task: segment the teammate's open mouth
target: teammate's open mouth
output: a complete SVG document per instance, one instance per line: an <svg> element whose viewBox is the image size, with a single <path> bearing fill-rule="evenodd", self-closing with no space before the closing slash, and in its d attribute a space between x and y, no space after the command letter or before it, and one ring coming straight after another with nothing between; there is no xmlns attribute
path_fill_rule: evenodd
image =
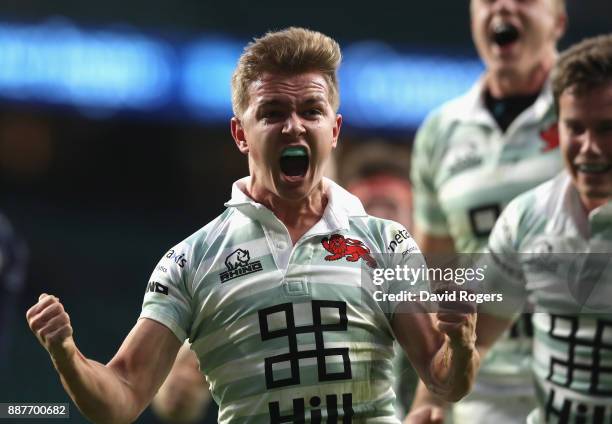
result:
<svg viewBox="0 0 612 424"><path fill-rule="evenodd" d="M509 45L517 41L520 35L518 29L513 25L509 23L504 22L499 24L494 27L491 35L493 42L502 47Z"/></svg>
<svg viewBox="0 0 612 424"><path fill-rule="evenodd" d="M576 164L576 170L582 173L591 174L600 174L605 173L612 170L612 164L598 163L582 163L580 164Z"/></svg>
<svg viewBox="0 0 612 424"><path fill-rule="evenodd" d="M292 177L301 177L306 175L309 164L309 159L307 149L301 146L292 146L283 150L280 160L280 168L283 174Z"/></svg>

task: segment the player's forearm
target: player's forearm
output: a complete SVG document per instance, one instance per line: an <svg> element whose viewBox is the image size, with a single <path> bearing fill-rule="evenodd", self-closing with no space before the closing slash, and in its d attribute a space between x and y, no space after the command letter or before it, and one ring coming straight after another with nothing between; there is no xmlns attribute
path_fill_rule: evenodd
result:
<svg viewBox="0 0 612 424"><path fill-rule="evenodd" d="M425 406L436 406L440 407L444 409L448 406L448 403L433 394L427 388L423 381L419 380L415 394L414 398L411 405L411 410Z"/></svg>
<svg viewBox="0 0 612 424"><path fill-rule="evenodd" d="M450 402L456 402L468 394L472 387L479 367L480 359L479 354L473 342L466 345L452 345L448 337L445 342L436 354L430 368L431 378L429 382L428 389L443 400Z"/></svg>
<svg viewBox="0 0 612 424"><path fill-rule="evenodd" d="M61 381L65 389L83 415L96 424L112 423L116 424L133 422L143 410L145 406L140 406L128 383L121 378L114 370L102 364L84 357L79 351L75 350L74 354L69 357L52 357L54 365L60 376Z"/></svg>

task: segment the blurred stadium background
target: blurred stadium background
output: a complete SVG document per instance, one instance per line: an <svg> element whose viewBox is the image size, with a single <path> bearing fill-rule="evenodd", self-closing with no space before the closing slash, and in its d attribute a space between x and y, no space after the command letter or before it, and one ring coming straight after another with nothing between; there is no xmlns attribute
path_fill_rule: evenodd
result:
<svg viewBox="0 0 612 424"><path fill-rule="evenodd" d="M27 280L15 320L9 360L0 367L0 402L67 402L67 398L46 355L29 331L23 314L43 290L58 295L71 315L77 343L85 354L102 362L108 361L138 316L145 286L155 263L168 248L219 214L229 196L231 182L247 173L246 160L236 150L229 134L229 78L243 45L254 36L293 25L310 27L332 36L342 44L345 58L341 73L341 111L346 119L341 140L346 152L354 144L380 137L409 148L415 130L429 110L468 88L482 69L469 37L468 0L436 2L402 2L379 0L376 4L347 1L282 2L128 1L87 2L32 0L5 0L0 9L0 207L29 245L30 257ZM602 0L569 0L570 27L560 47L612 28L612 3ZM139 422L155 422L148 411ZM70 422L83 422L74 409Z"/></svg>

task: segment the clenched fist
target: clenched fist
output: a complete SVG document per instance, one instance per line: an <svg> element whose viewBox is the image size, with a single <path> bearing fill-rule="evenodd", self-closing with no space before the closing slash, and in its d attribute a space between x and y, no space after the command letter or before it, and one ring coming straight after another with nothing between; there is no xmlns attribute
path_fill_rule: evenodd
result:
<svg viewBox="0 0 612 424"><path fill-rule="evenodd" d="M68 314L65 311L63 306L57 297L45 294L41 294L37 303L27 311L26 316L29 326L36 336L39 341L50 354L54 361L62 361L70 359L77 349L72 338L73 331Z"/></svg>
<svg viewBox="0 0 612 424"><path fill-rule="evenodd" d="M456 348L475 349L476 334L475 332L477 313L471 313L449 312L437 312L437 326L439 331L448 337L452 348Z"/></svg>
<svg viewBox="0 0 612 424"><path fill-rule="evenodd" d="M477 317L475 304L471 302L459 300L459 290L456 289L444 290L444 296L448 296L448 298L442 298L438 303L439 310L436 315L438 330L447 336L452 348L464 348L470 350L475 348L476 334L475 330ZM454 299L452 296L454 292Z"/></svg>

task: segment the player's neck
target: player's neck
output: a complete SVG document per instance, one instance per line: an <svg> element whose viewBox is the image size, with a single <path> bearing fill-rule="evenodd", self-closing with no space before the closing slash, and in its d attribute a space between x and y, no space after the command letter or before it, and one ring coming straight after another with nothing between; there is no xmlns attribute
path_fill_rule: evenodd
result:
<svg viewBox="0 0 612 424"><path fill-rule="evenodd" d="M540 92L545 84L554 63L555 55L550 58L539 62L536 66L529 70L524 72L517 70L491 70L487 73L485 81L486 87L490 94L495 98L499 99L516 96L526 96L536 94Z"/></svg>
<svg viewBox="0 0 612 424"><path fill-rule="evenodd" d="M612 200L612 199L608 198L593 198L581 195L580 194L580 199L583 207L587 214L588 215L594 210L604 205Z"/></svg>
<svg viewBox="0 0 612 424"><path fill-rule="evenodd" d="M249 196L272 211L277 218L284 224L290 233L293 245L311 228L320 220L328 203L328 199L322 182L307 196L297 200L282 198L267 190L257 187L249 186L247 188Z"/></svg>

